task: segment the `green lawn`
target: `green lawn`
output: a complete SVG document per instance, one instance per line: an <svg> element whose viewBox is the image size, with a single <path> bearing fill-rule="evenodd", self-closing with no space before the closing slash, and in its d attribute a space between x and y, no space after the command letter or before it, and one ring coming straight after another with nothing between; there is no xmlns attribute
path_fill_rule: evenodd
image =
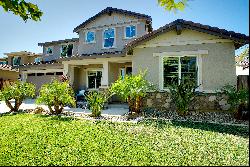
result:
<svg viewBox="0 0 250 167"><path fill-rule="evenodd" d="M106 121L100 121L96 122L38 115L22 114L15 115L4 115L0 116L0 165L249 165L249 145L248 128L241 128L217 125L213 125L197 123L163 122L149 121L137 124L130 123L113 123Z"/></svg>

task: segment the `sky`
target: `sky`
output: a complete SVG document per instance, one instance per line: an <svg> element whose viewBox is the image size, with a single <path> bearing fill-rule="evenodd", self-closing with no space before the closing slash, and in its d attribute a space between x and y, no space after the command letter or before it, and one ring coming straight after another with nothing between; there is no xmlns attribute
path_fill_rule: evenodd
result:
<svg viewBox="0 0 250 167"><path fill-rule="evenodd" d="M72 33L74 28L86 20L107 7L113 7L132 11L149 15L152 17L152 25L154 30L177 19L183 19L194 22L217 27L243 34L249 35L249 0L189 0L188 5L183 12L179 11L175 13L164 10L165 9L157 4L158 0L128 0L124 1L120 0L25 0L28 2L36 3L44 14L39 22L29 20L25 23L21 18L9 12L5 12L0 6L0 57L4 57L3 53L7 53L17 51L29 51L37 53L42 53L42 47L38 47L38 43L79 37L76 33Z"/></svg>

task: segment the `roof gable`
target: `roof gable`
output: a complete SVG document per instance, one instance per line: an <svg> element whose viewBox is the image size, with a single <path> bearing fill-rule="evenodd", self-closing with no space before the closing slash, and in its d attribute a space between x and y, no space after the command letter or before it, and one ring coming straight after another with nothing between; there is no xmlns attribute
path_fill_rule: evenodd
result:
<svg viewBox="0 0 250 167"><path fill-rule="evenodd" d="M181 19L178 19L164 26L145 35L130 42L126 45L124 49L127 50L135 47L139 45L155 38L164 33L172 31L176 31L177 35L180 35L182 30L184 29L188 29L200 32L219 37L219 38L228 39L234 41L236 49L244 45L249 43L249 37L243 34L232 32L234 31L228 31L224 29L220 29L216 27L212 27L207 25L203 25L199 23L195 23L190 21L186 21Z"/></svg>
<svg viewBox="0 0 250 167"><path fill-rule="evenodd" d="M92 22L101 16L105 14L111 15L112 13L116 13L129 16L132 16L139 19L144 19L149 23L151 24L152 19L151 16L149 16L147 15L134 12L121 9L114 8L110 7L107 7L107 8L103 10L97 14L85 21L81 24L75 28L74 28L73 32L77 32L79 29L83 28L88 24Z"/></svg>

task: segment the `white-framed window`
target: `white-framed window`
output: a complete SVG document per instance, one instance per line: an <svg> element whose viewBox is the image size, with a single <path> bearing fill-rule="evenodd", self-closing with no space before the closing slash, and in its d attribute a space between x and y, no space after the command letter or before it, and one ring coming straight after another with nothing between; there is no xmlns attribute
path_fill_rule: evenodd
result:
<svg viewBox="0 0 250 167"><path fill-rule="evenodd" d="M85 34L85 42L88 43L95 43L95 32L93 31L87 31Z"/></svg>
<svg viewBox="0 0 250 167"><path fill-rule="evenodd" d="M129 25L131 26L126 26L125 29L125 38L129 38L127 39L132 38L136 37L136 26L134 25Z"/></svg>
<svg viewBox="0 0 250 167"><path fill-rule="evenodd" d="M103 48L111 48L115 46L115 29L113 28L107 28L109 29L105 29L103 33Z"/></svg>
<svg viewBox="0 0 250 167"><path fill-rule="evenodd" d="M37 57L36 59L35 57L35 62L38 63L42 61L42 58L41 57Z"/></svg>
<svg viewBox="0 0 250 167"><path fill-rule="evenodd" d="M53 54L53 47L46 47L45 50L46 54L50 55Z"/></svg>
<svg viewBox="0 0 250 167"><path fill-rule="evenodd" d="M12 61L12 65L15 66L17 66L21 64L21 57L16 56L14 57L13 57Z"/></svg>
<svg viewBox="0 0 250 167"><path fill-rule="evenodd" d="M168 89L168 85L175 84L180 84L182 79L187 76L188 76L195 81L198 86L199 79L198 78L198 61L197 56L193 55L195 56L164 56L163 59L163 87L164 89Z"/></svg>
<svg viewBox="0 0 250 167"><path fill-rule="evenodd" d="M98 89L101 85L102 71L97 70L93 70L91 71L87 71L87 79L88 89Z"/></svg>
<svg viewBox="0 0 250 167"><path fill-rule="evenodd" d="M67 56L68 57L72 56L73 52L73 44L64 44L66 45L61 45L61 56L63 57Z"/></svg>

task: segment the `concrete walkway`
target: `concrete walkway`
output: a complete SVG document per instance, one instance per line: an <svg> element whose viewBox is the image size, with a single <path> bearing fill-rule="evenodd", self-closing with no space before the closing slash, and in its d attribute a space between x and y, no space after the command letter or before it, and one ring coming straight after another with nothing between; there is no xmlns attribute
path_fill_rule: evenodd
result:
<svg viewBox="0 0 250 167"><path fill-rule="evenodd" d="M104 110L103 109L102 114L107 115L123 115L127 113L128 113L128 105L124 104L109 104L108 107L109 108ZM20 109L24 110L29 109L34 109L37 107L41 107L46 110L48 110L48 107L45 105L39 105L35 104L35 99L28 99L24 101L20 107ZM73 112L79 114L84 114L82 113L89 114L92 112L90 110L86 109L76 108L64 107L64 110L62 111L69 112ZM0 101L0 113L4 113L9 111L9 109L6 105L4 101ZM10 102L12 103L12 105L14 104L14 100Z"/></svg>

